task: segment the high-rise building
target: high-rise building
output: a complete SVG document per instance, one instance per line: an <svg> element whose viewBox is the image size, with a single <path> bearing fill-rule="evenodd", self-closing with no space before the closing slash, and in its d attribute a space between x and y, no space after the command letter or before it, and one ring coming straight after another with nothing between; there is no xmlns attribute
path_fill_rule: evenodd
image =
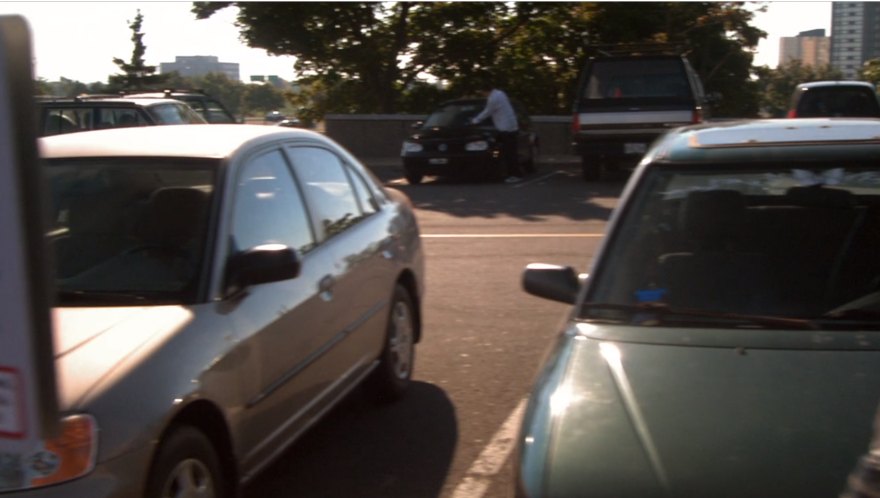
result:
<svg viewBox="0 0 880 498"><path fill-rule="evenodd" d="M234 81L240 81L239 68L239 63L231 63L219 62L218 57L214 56L175 56L175 62L166 62L160 63L160 73L165 74L173 72L177 72L184 77L202 76L211 73L221 73L226 75L230 79Z"/></svg>
<svg viewBox="0 0 880 498"><path fill-rule="evenodd" d="M865 62L873 59L880 58L880 3L874 2L840 2L836 1L832 3L831 58L831 64L833 68L840 70L845 78L854 79L858 77L859 70Z"/></svg>
<svg viewBox="0 0 880 498"><path fill-rule="evenodd" d="M819 67L828 65L830 62L830 49L831 41L829 37L825 36L825 29L815 29L799 33L796 37L780 37L779 64L783 65L793 60L799 60L805 66Z"/></svg>

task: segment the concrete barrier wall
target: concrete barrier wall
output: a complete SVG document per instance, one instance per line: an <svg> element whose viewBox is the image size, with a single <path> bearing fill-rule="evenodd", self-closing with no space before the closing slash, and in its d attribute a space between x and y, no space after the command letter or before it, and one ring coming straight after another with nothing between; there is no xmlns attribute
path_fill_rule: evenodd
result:
<svg viewBox="0 0 880 498"><path fill-rule="evenodd" d="M399 157L402 142L412 131L413 123L425 119L427 115L350 115L335 114L325 116L324 127L325 134L341 144L358 158L386 158ZM539 156L565 156L573 154L570 142L571 117L567 116L532 116L532 127L537 132L539 140Z"/></svg>

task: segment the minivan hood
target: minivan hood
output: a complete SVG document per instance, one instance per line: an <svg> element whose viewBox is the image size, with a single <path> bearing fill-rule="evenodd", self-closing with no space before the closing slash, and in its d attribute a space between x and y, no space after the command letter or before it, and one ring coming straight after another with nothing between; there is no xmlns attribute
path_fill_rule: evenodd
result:
<svg viewBox="0 0 880 498"><path fill-rule="evenodd" d="M522 474L528 477L537 468L544 467L542 484L531 483L531 489L542 489L540 496L667 496L686 497L799 496L837 496L845 486L846 478L870 441L872 422L880 393L880 352L871 350L763 349L654 344L598 340L576 332L563 339L555 374L541 377L532 402L549 406L543 409L531 408L524 423Z"/></svg>
<svg viewBox="0 0 880 498"><path fill-rule="evenodd" d="M72 410L101 382L111 382L141 358L148 354L192 320L193 313L184 306L151 306L147 307L95 307L57 308L53 310L55 363L60 405L61 410Z"/></svg>

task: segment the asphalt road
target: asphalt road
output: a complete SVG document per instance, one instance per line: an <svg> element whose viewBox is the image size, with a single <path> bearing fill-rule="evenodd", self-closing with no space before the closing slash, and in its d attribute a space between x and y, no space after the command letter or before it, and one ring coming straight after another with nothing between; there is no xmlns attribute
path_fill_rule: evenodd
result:
<svg viewBox="0 0 880 498"><path fill-rule="evenodd" d="M427 293L423 306L424 318L423 341L418 345L413 389L404 400L387 406L375 403L359 390L334 410L245 489L244 498L504 498L512 496L513 485L510 449L523 403L542 356L555 335L566 306L525 294L520 285L522 267L531 262L568 264L583 272L600 244L605 225L623 187L625 176L590 184L582 182L577 168L545 164L538 173L515 185L431 180L414 187L399 178L398 168L375 168L382 181L409 194L416 208L427 258Z"/></svg>

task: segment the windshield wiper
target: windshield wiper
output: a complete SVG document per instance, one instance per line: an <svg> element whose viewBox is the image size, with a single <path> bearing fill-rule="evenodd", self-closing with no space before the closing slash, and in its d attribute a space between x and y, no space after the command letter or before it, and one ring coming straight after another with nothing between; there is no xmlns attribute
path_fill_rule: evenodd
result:
<svg viewBox="0 0 880 498"><path fill-rule="evenodd" d="M762 315L742 314L716 311L681 308L671 308L667 304L653 302L630 304L587 302L582 305L583 308L626 311L632 314L644 313L645 317L637 323L641 325L662 324L662 318L673 315L678 316L695 317L738 321L766 327L817 330L821 327L812 320Z"/></svg>

